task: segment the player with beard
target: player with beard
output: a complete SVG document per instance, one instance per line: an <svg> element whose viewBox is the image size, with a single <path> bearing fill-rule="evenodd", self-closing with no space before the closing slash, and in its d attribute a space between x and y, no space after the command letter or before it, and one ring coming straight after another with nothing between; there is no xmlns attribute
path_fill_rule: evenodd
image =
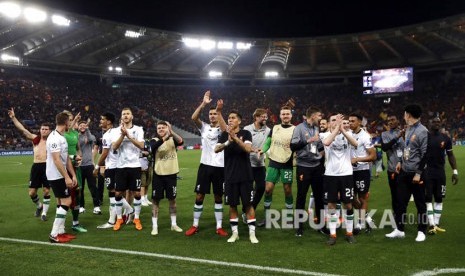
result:
<svg viewBox="0 0 465 276"><path fill-rule="evenodd" d="M34 159L30 174L29 187L29 195L32 201L36 206L36 210L34 214L36 217L40 217L42 221L47 221L47 214L50 204L50 186L47 180L46 173L46 140L51 131L51 125L47 123L40 124L40 134L33 134L26 129L17 119L13 108L7 111L10 118L17 129L29 140L33 142L33 153ZM43 190L43 202L41 205L37 191L41 186Z"/></svg>
<svg viewBox="0 0 465 276"><path fill-rule="evenodd" d="M269 165L267 170L266 179L265 196L264 200L265 216L266 217L269 209L271 208L273 191L276 183L282 182L285 196L285 205L288 212L292 215L293 207L292 182L293 182L293 153L290 147L293 131L295 126L291 124L292 116L292 107L286 105L281 107L280 114L281 123L274 126L267 139L263 147L262 152L267 152L269 149ZM258 226L266 226L266 219L264 221L259 223Z"/></svg>
<svg viewBox="0 0 465 276"><path fill-rule="evenodd" d="M113 229L114 231L118 231L123 223L124 223L122 215L123 203L123 197L128 189L134 193L134 199L133 203L134 207L134 218L133 222L137 230L142 230L142 225L140 220L141 204L141 195L140 191L141 185L141 167L139 159L140 153L144 146L144 132L142 127L133 124L133 115L130 108L123 108L121 115L121 125L117 130L119 133L119 137L112 144L113 149L118 152L115 177L116 181L115 190L116 209L117 219Z"/></svg>
<svg viewBox="0 0 465 276"><path fill-rule="evenodd" d="M100 229L106 229L113 228L116 221L116 206L115 191L116 181L115 177L116 173L116 166L118 158L118 151L114 149L113 144L119 137L120 133L117 128L114 128L114 124L116 119L114 114L107 112L100 116L100 125L104 133L102 139L102 153L94 170L94 175L98 174L104 176L104 182L108 191L109 203L110 203L109 212L109 218L106 224L96 226ZM126 214L130 214L134 212L133 208L129 204L124 197L122 199L123 207L126 211Z"/></svg>
<svg viewBox="0 0 465 276"><path fill-rule="evenodd" d="M262 148L270 132L270 128L266 124L268 119L268 115L266 110L262 108L257 108L253 114L254 122L251 124L244 127L244 131L245 130L249 131L252 135L252 151L253 151L250 155L250 160L252 168L254 183L255 181L254 194L254 200L253 205L255 211L258 205L262 198L265 190L265 179L266 175L265 160L265 155L262 151ZM242 218L244 223L246 223L246 213L245 206L243 206L242 212Z"/></svg>

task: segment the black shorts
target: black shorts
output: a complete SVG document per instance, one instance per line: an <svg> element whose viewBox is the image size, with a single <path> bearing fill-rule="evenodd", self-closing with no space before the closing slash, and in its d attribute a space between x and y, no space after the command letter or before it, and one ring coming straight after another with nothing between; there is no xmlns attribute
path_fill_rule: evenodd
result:
<svg viewBox="0 0 465 276"><path fill-rule="evenodd" d="M424 179L426 195L426 202L433 202L433 195L434 197L434 201L438 203L441 203L443 198L445 198L446 194L446 178L445 171L432 173L427 171L425 174L425 179Z"/></svg>
<svg viewBox="0 0 465 276"><path fill-rule="evenodd" d="M255 190L260 189L264 189L266 185L265 179L266 177L266 168L264 167L252 167L253 178L255 183L255 187L254 188Z"/></svg>
<svg viewBox="0 0 465 276"><path fill-rule="evenodd" d="M104 183L108 190L115 190L115 185L116 187L115 181L116 169L106 169L104 173L105 175Z"/></svg>
<svg viewBox="0 0 465 276"><path fill-rule="evenodd" d="M217 167L201 164L198 169L196 185L193 192L200 194L210 194L210 187L213 186L213 193L216 195L224 195L224 167Z"/></svg>
<svg viewBox="0 0 465 276"><path fill-rule="evenodd" d="M362 170L358 171L353 171L354 191L357 194L365 194L369 191L371 180L370 170Z"/></svg>
<svg viewBox="0 0 465 276"><path fill-rule="evenodd" d="M46 163L33 163L30 174L29 188L32 188L37 189L42 187L46 188L50 188L50 184L47 180L46 173Z"/></svg>
<svg viewBox="0 0 465 276"><path fill-rule="evenodd" d="M119 192L122 192L127 190L134 191L140 191L141 185L141 170L140 166L135 168L117 168L116 171L115 177L116 181L115 190Z"/></svg>
<svg viewBox="0 0 465 276"><path fill-rule="evenodd" d="M168 200L172 200L176 198L177 194L177 176L176 174L160 176L155 173L153 174L152 183L152 198L155 200L160 200L164 198L165 198L165 193Z"/></svg>
<svg viewBox="0 0 465 276"><path fill-rule="evenodd" d="M53 191L55 198L65 198L70 197L70 191L66 185L65 179L63 178L55 180L53 180L49 181L51 187Z"/></svg>
<svg viewBox="0 0 465 276"><path fill-rule="evenodd" d="M253 185L252 181L242 181L244 182L225 183L225 205L235 206L239 205L241 200L243 206L248 206L253 204L254 196Z"/></svg>
<svg viewBox="0 0 465 276"><path fill-rule="evenodd" d="M328 176L324 175L324 185L325 201L329 203L334 203L341 202L346 204L352 202L354 196L353 179L353 175L341 176Z"/></svg>

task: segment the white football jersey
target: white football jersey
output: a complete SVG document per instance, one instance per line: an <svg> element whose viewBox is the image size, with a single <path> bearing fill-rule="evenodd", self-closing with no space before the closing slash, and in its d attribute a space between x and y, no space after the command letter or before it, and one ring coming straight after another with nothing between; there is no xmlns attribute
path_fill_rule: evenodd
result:
<svg viewBox="0 0 465 276"><path fill-rule="evenodd" d="M361 157L365 157L369 155L368 154L367 149L372 148L373 148L373 144L372 144L370 135L364 130L362 129L357 133L352 132L352 137L357 141L358 145L357 147L350 145L351 147L351 158ZM370 162L359 162L356 164L354 164L353 169L354 171L369 170L370 168Z"/></svg>
<svg viewBox="0 0 465 276"><path fill-rule="evenodd" d="M113 150L112 143L116 141L121 133L116 129L118 128L112 128L108 130L107 130L103 136L102 139L102 148L105 149L109 149L108 155L107 156L105 160L105 165L106 169L115 169L117 164L118 156L117 151Z"/></svg>
<svg viewBox="0 0 465 276"><path fill-rule="evenodd" d="M124 137L122 142L120 146L117 151L118 153L117 168L137 168L141 166L139 160L140 152L141 150L137 147L126 137ZM143 128L139 126L133 125L133 127L127 130L129 136L134 138L135 140L140 142L144 142L144 135ZM121 129L122 128L118 127L116 133L121 136Z"/></svg>
<svg viewBox="0 0 465 276"><path fill-rule="evenodd" d="M56 153L56 152L60 153L60 160L66 171L66 167L68 156L68 145L66 140L64 136L59 133L58 131L54 130L49 135L46 142L46 152L47 156L46 165L46 172L47 180L54 180L63 179L64 177L58 170L53 160L52 153Z"/></svg>
<svg viewBox="0 0 465 276"><path fill-rule="evenodd" d="M217 153L214 152L215 147L218 143L218 139L222 132L219 127L212 127L204 122L202 122L202 127L199 129L201 134L202 144L202 150L200 163L211 166L218 167L224 167L224 151Z"/></svg>
<svg viewBox="0 0 465 276"><path fill-rule="evenodd" d="M344 176L353 174L353 169L351 163L351 159L350 146L348 141L341 132L335 138L333 142L328 146L324 146L325 150L325 175L330 176ZM330 135L330 131L325 133L321 133L320 136L323 140Z"/></svg>

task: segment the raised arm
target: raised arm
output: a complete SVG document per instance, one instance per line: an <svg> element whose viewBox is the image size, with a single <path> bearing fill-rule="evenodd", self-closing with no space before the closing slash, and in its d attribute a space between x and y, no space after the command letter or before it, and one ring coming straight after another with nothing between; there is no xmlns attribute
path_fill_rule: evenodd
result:
<svg viewBox="0 0 465 276"><path fill-rule="evenodd" d="M222 99L219 99L217 102L216 111L217 111L219 127L220 127L221 131L226 131L227 127L227 125L222 115L223 106L224 104Z"/></svg>
<svg viewBox="0 0 465 276"><path fill-rule="evenodd" d="M8 114L10 118L15 126L28 140L32 140L37 137L37 135L30 132L23 126L15 116L14 109L15 108L12 108L8 110Z"/></svg>
<svg viewBox="0 0 465 276"><path fill-rule="evenodd" d="M198 128L200 128L202 127L202 123L200 119L200 116L201 112L205 107L207 105L212 101L212 98L210 96L210 92L209 90L205 92L202 103L199 105L192 115L191 118L194 122Z"/></svg>

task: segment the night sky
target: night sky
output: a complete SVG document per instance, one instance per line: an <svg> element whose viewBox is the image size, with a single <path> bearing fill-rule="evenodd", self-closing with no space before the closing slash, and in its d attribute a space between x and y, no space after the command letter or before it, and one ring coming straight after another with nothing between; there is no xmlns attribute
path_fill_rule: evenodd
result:
<svg viewBox="0 0 465 276"><path fill-rule="evenodd" d="M351 33L376 30L413 24L458 14L465 13L465 0L452 1L442 0L367 1L348 0L344 1L326 0L315 1L311 0L303 1L284 0L280 1L244 0L228 1L198 1L150 0L146 1L112 0L74 0L70 1L56 0L33 0L28 2L38 3L56 9L134 25L184 33L244 38L253 38L308 37Z"/></svg>

